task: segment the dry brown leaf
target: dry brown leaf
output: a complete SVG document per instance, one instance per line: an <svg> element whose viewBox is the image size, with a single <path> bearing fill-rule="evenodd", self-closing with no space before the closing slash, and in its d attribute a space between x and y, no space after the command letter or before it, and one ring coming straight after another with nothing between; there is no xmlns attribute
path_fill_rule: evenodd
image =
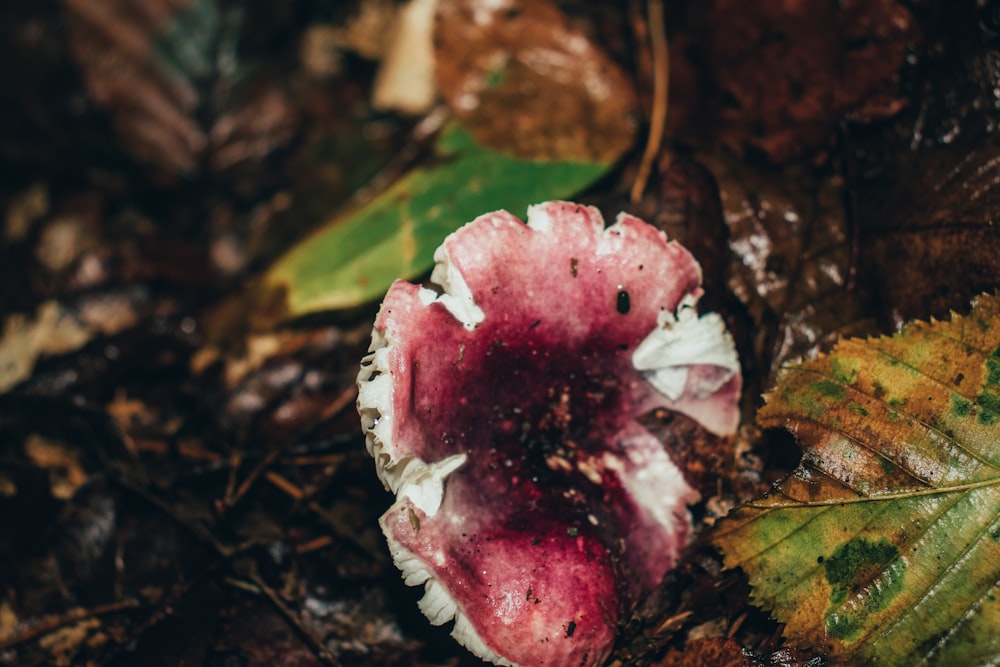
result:
<svg viewBox="0 0 1000 667"><path fill-rule="evenodd" d="M629 76L551 1L503 0L486 4L473 0L440 0L435 31L437 81L440 92L463 126L470 131L479 143L526 158L539 157L602 162L616 159L634 143L637 100Z"/></svg>
<svg viewBox="0 0 1000 667"><path fill-rule="evenodd" d="M713 667L745 667L749 662L745 656L742 647L735 641L718 637L697 639L686 642L685 648L672 650L662 659L651 667L703 667L711 665Z"/></svg>

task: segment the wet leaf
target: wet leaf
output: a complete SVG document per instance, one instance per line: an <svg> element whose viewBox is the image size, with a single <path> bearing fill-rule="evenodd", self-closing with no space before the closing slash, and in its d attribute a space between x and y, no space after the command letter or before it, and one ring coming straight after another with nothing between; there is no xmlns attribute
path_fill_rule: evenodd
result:
<svg viewBox="0 0 1000 667"><path fill-rule="evenodd" d="M946 316L950 309L960 309L975 295L995 288L1000 267L1000 236L996 232L1000 202L1000 134L1000 99L996 96L1000 72L992 2L953 7L928 7L931 21L947 26L937 29L920 62L929 74L919 85L935 94L926 95L893 126L878 132L853 131L849 175L859 227L859 278L870 287L882 309L882 321L892 327L911 319Z"/></svg>
<svg viewBox="0 0 1000 667"><path fill-rule="evenodd" d="M524 210L530 203L571 196L608 170L608 162L549 161L518 159L503 152L482 147L460 125L447 125L435 143L437 158L432 165L412 171L362 208L336 217L281 258L267 273L259 290L261 307L255 320L260 323L301 316L323 310L344 309L360 305L381 295L395 278L411 278L427 270L432 265L434 251L447 234L483 212L498 209Z"/></svg>
<svg viewBox="0 0 1000 667"><path fill-rule="evenodd" d="M839 336L868 334L876 330L865 309L868 285L850 286L852 259L850 223L844 205L845 192L843 182L837 175L803 165L752 168L720 153L702 157L718 179L723 211L729 230L729 248L736 261L729 276L728 287L745 306L753 324L753 355L761 371L761 387L771 387L776 370L791 360L814 356L818 350L829 348Z"/></svg>
<svg viewBox="0 0 1000 667"><path fill-rule="evenodd" d="M846 116L863 123L892 116L907 104L899 94L897 72L904 64L908 48L919 39L919 29L906 3L892 0L804 3L779 0L725 0L707 4L705 57L722 93L718 111L707 109L708 113L719 113L722 141L736 148L752 147L764 153L770 160L780 163L826 147L841 120Z"/></svg>
<svg viewBox="0 0 1000 667"><path fill-rule="evenodd" d="M797 436L805 454L799 468L766 496L743 507L721 525L714 538L725 553L728 567L741 566L750 577L755 600L786 624L786 638L852 664L978 664L1000 658L1000 642L994 630L1000 618L997 583L1000 578L1000 450L996 433L1000 425L1000 295L979 297L968 316L953 315L950 321L915 322L893 337L843 340L829 355L786 370L758 416L763 427L784 425Z"/></svg>
<svg viewBox="0 0 1000 667"><path fill-rule="evenodd" d="M439 0L435 35L437 83L443 96L460 121L481 144L522 157L569 160L587 162L613 162L632 145L635 133L636 96L630 79L578 25L573 23L553 2L514 0L486 3L475 0Z"/></svg>

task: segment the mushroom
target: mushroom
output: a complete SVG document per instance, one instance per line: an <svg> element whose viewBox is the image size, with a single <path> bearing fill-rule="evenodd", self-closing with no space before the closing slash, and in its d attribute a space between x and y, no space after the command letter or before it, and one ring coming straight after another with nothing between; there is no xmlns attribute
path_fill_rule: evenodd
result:
<svg viewBox="0 0 1000 667"><path fill-rule="evenodd" d="M634 418L662 406L689 415L714 434L731 434L738 423L739 366L733 343L719 314L697 315L701 269L688 251L636 217L622 213L608 229L597 209L566 202L549 202L529 207L527 225L504 210L483 215L450 235L437 250L431 280L441 291L400 281L392 284L377 315L369 354L361 361L358 404L368 452L374 457L379 478L397 499L379 520L393 558L408 585L426 587L419 607L434 625L454 621L453 636L476 655L500 665L595 666L608 658L623 611L649 593L673 566L693 527L686 506L699 498L659 441Z"/></svg>

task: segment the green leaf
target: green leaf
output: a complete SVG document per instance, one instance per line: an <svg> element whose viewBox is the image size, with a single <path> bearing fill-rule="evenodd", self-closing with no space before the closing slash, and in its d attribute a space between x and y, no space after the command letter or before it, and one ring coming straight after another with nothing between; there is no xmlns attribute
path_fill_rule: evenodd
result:
<svg viewBox="0 0 1000 667"><path fill-rule="evenodd" d="M564 198L576 193L608 171L610 164L561 161L524 160L478 145L464 129L454 124L445 127L435 143L436 158L430 166L412 171L361 208L335 218L294 247L266 272L257 301L265 311L257 320L289 319L321 311L351 308L379 298L396 278L414 278L432 266L434 251L449 233L481 214L502 208L522 213L528 205L541 201Z"/></svg>
<svg viewBox="0 0 1000 667"><path fill-rule="evenodd" d="M1000 445L1000 297L980 296L968 316L954 315L949 322L913 323L893 337L841 341L830 355L785 370L758 416L762 427L785 426L795 434L804 451L801 465L767 496L743 506L719 525L712 538L724 552L727 567L743 567L751 581L754 599L786 625L785 634L793 642L829 655L834 661L865 665L950 665L995 664L1000 658Z"/></svg>

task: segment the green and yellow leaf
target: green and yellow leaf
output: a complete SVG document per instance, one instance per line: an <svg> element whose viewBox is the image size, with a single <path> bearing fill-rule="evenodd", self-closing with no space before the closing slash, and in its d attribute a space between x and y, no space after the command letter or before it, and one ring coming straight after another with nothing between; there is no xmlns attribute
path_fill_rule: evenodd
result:
<svg viewBox="0 0 1000 667"><path fill-rule="evenodd" d="M762 427L786 426L805 450L799 467L765 497L745 505L720 524L712 539L724 552L727 567L742 567L750 577L754 599L784 624L788 640L828 655L835 661L863 665L974 665L1000 662L1000 458L1000 296L980 296L967 316L954 315L948 322L914 323L892 337L841 341L829 355L784 370L758 417Z"/></svg>

